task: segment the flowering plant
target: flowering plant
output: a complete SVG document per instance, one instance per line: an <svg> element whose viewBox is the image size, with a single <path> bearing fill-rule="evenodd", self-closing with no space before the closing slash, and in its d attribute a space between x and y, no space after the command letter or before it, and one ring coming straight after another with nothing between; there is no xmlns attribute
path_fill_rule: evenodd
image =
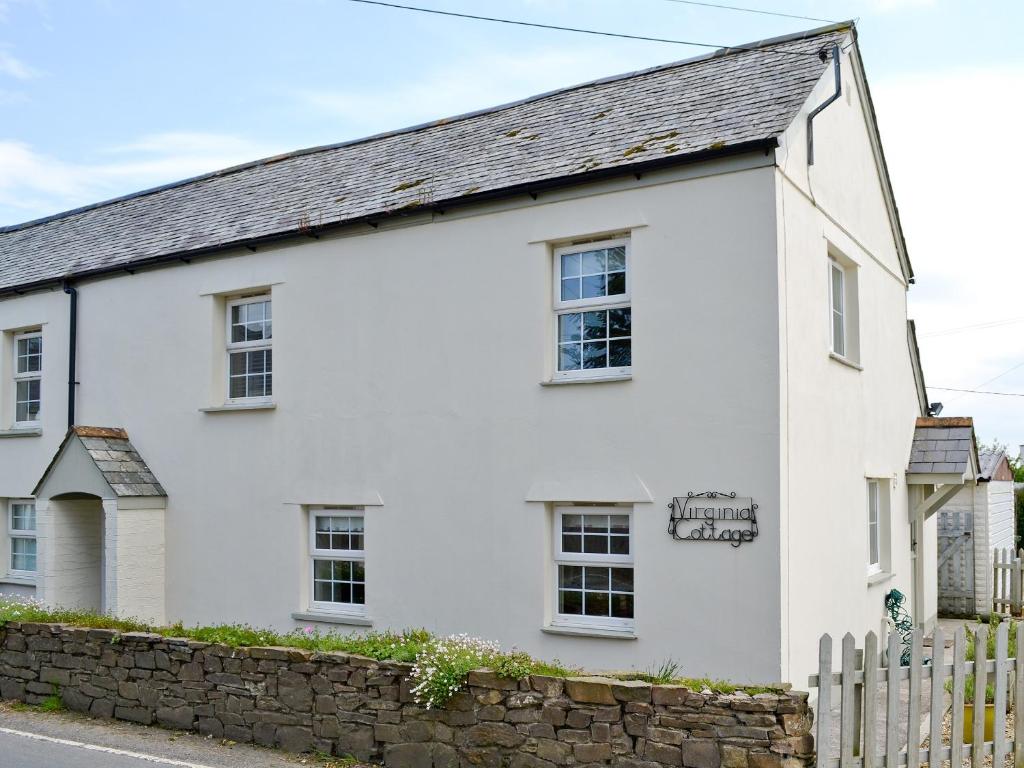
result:
<svg viewBox="0 0 1024 768"><path fill-rule="evenodd" d="M435 639L424 647L417 656L410 676L413 683L412 691L417 702L429 709L443 705L463 686L470 671L487 666L492 659L500 653L500 647L495 643L464 634L459 634Z"/></svg>

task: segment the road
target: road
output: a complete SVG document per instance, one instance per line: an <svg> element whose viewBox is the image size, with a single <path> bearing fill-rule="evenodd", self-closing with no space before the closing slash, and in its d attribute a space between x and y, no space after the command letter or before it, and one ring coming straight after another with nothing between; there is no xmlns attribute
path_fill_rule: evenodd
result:
<svg viewBox="0 0 1024 768"><path fill-rule="evenodd" d="M272 750L209 739L196 735L114 721L97 720L71 713L47 713L13 708L0 701L0 765L4 768L159 768L164 765L179 768L296 768L302 765L328 766L310 757L288 755Z"/></svg>

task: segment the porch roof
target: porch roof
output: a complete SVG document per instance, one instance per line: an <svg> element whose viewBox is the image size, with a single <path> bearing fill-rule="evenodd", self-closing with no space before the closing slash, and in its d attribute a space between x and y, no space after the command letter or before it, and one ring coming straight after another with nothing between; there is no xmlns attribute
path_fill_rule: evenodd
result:
<svg viewBox="0 0 1024 768"><path fill-rule="evenodd" d="M85 452L116 497L165 497L165 491L144 460L131 443L127 433L123 428L80 426L72 426L33 491L33 495L37 495L40 489L57 468L69 442L76 439L80 441Z"/></svg>
<svg viewBox="0 0 1024 768"><path fill-rule="evenodd" d="M923 484L932 483L965 482L976 479L979 474L979 461L972 417L919 417L916 422L915 430L907 472L909 482Z"/></svg>

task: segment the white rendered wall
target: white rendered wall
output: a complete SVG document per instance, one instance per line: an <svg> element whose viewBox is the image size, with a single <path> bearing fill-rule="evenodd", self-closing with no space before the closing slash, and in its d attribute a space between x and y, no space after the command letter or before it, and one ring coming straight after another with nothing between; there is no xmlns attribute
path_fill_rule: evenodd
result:
<svg viewBox="0 0 1024 768"><path fill-rule="evenodd" d="M765 681L780 678L777 284L773 172L764 156L589 188L587 197L564 193L411 221L421 226L361 228L356 236L304 239L282 246L80 285L79 423L123 427L169 493L166 514L166 619L196 623L236 621L290 628L292 612L305 609L307 568L304 503L357 503L369 488L384 504L367 510L368 613L376 629L424 626L442 632L470 632L575 664L604 668L647 667L672 657L690 674ZM584 472L641 479L654 501L636 505L636 641L553 636L542 633L551 590L550 508L525 499L534 484ZM633 379L626 382L545 387L552 359L551 242L624 230L632 231ZM221 294L266 286L273 291L276 411L202 413L199 409L217 403ZM758 501L761 537L741 547L674 542L666 533L670 497L710 489L735 490ZM41 452L27 463L26 475L38 477L50 457ZM67 307L59 301L48 312L61 323ZM47 425L41 445L59 429Z"/></svg>
<svg viewBox="0 0 1024 768"><path fill-rule="evenodd" d="M106 609L116 615L136 618L158 624L165 623L165 582L164 511L161 498L156 504L152 499L122 499L119 504L115 499L103 503L106 524L104 546L105 551Z"/></svg>
<svg viewBox="0 0 1024 768"><path fill-rule="evenodd" d="M784 227L780 228L781 348L782 473L783 543L783 677L802 687L813 670L819 636L828 631L837 642L848 631L862 644L866 631L883 632L885 593L896 587L910 599L913 594L907 484L904 479L916 417L920 412L906 338L906 282L902 275L873 157L851 54L842 58L843 96L815 119L816 163L806 163L806 112L826 99L835 88L831 70L826 73L781 142L777 191ZM852 366L830 357L828 257L830 248L856 270L859 296L859 357ZM879 478L889 490L890 510L884 533L890 560L885 574L868 580L867 478ZM923 586L924 618L935 620L935 520L926 522L921 549L930 578Z"/></svg>
<svg viewBox="0 0 1024 768"><path fill-rule="evenodd" d="M47 604L73 609L101 611L103 607L102 583L103 521L103 510L99 499L74 501L49 499L41 501L37 506L38 551L39 579L37 597Z"/></svg>

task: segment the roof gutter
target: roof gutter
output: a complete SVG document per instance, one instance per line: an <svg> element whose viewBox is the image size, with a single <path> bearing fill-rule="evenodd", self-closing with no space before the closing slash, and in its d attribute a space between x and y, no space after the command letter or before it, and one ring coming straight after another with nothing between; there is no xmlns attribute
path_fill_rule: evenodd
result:
<svg viewBox="0 0 1024 768"><path fill-rule="evenodd" d="M68 389L67 426L70 430L75 424L76 416L75 412L76 400L76 363L78 312L78 291L70 281L64 281L63 291L69 295L69 330L68 353Z"/></svg>
<svg viewBox="0 0 1024 768"><path fill-rule="evenodd" d="M831 46L830 53L826 54L824 49L818 54L824 63L830 54L833 64L835 88L831 96L809 113L807 119L807 162L809 166L814 164L813 119L841 96L841 88L840 49L838 43Z"/></svg>
<svg viewBox="0 0 1024 768"><path fill-rule="evenodd" d="M122 273L179 262L190 263L195 258L211 256L240 248L255 250L259 247L303 237L315 237L322 233L362 224L377 228L382 221L401 218L425 211L442 212L447 209L527 194L535 199L541 193L609 179L633 175L638 179L645 173L737 155L761 152L767 154L778 146L777 136L717 148L702 150L681 156L670 156L623 166L597 169L458 197L417 206L407 206L311 227L298 228L253 238L241 239L190 250L183 250L68 274L60 278L52 278L0 288L0 298L63 285L69 294L70 281ZM77 308L77 293L72 295Z"/></svg>

